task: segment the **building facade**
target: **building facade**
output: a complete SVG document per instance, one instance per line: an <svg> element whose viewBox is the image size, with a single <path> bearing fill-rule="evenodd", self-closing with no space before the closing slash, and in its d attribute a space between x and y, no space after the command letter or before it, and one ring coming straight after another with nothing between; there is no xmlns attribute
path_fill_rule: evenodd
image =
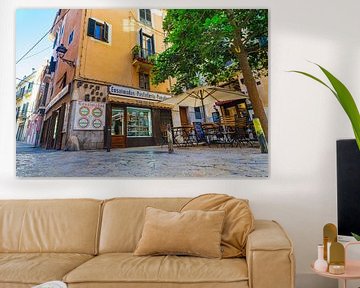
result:
<svg viewBox="0 0 360 288"><path fill-rule="evenodd" d="M161 143L161 127L171 122L171 106L159 102L170 97L168 93L170 87L167 81L157 86L151 84L152 57L155 53L163 51L165 47L162 26L164 11L156 9L121 9L101 10L97 9L69 10L60 9L56 15L52 32L54 38L53 53L49 67L51 78L47 100L45 104L44 124L41 142L43 147L57 149L65 149L74 139L79 143L80 149L99 149L104 147L109 139L113 148L156 145ZM66 51L62 59L58 47L64 47ZM110 139L104 131L110 131Z"/></svg>
<svg viewBox="0 0 360 288"><path fill-rule="evenodd" d="M31 73L27 76L23 77L16 86L16 141L26 142L30 144L34 144L35 139L33 134L30 133L32 125L32 121L31 117L34 111L36 98L38 94L40 83L39 85L42 69L37 70L33 69Z"/></svg>

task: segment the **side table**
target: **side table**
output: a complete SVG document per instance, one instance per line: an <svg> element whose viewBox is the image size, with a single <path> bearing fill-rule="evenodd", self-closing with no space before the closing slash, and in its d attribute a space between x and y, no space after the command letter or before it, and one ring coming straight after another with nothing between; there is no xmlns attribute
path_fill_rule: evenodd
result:
<svg viewBox="0 0 360 288"><path fill-rule="evenodd" d="M360 260L348 260L347 257L347 248L352 245L360 245L360 242L350 242L346 244L345 245L345 272L346 273L337 275L327 272L321 272L314 269L314 265L312 263L311 267L314 272L320 276L329 278L338 279L339 281L343 280L343 288L347 288L347 281L349 280L353 280L360 279Z"/></svg>

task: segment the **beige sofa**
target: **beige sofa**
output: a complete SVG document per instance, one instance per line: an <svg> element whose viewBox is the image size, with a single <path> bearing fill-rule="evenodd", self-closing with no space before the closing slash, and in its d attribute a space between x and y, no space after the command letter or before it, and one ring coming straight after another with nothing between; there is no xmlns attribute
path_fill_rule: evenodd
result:
<svg viewBox="0 0 360 288"><path fill-rule="evenodd" d="M88 287L110 287L133 288L137 287L158 288L190 288L211 287L238 288L246 287L259 288L294 288L294 258L291 242L282 228L275 222L267 220L256 220L255 230L248 237L246 258L221 259L211 259L183 256L149 256L139 257L132 254L141 235L145 207L150 206L171 211L178 211L189 199L183 198L117 198L104 201L89 199L45 200L0 200L0 288L9 287L30 287L50 280L61 280L67 283L69 287L77 288Z"/></svg>

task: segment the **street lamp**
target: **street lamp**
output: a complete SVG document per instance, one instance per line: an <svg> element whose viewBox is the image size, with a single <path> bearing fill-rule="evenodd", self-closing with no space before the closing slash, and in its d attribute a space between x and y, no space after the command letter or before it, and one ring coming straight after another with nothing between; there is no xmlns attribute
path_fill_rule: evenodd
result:
<svg viewBox="0 0 360 288"><path fill-rule="evenodd" d="M70 66L73 67L75 67L75 61L71 60L70 60L63 58L68 50L62 43L61 45L56 48L56 52L58 57L64 62Z"/></svg>

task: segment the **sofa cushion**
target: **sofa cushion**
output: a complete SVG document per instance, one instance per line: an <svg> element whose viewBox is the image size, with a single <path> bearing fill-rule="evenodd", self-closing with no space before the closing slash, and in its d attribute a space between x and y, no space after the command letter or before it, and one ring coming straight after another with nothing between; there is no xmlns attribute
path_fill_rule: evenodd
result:
<svg viewBox="0 0 360 288"><path fill-rule="evenodd" d="M0 200L0 253L13 252L21 252L34 253L45 252L95 254L97 250L97 241L101 210L102 201L87 199L65 199L63 200Z"/></svg>
<svg viewBox="0 0 360 288"><path fill-rule="evenodd" d="M3 283L32 284L40 284L48 281L57 280L61 280L63 276L72 270L93 257L93 256L85 254L59 253L0 253L0 287Z"/></svg>
<svg viewBox="0 0 360 288"><path fill-rule="evenodd" d="M246 243L248 234L254 230L254 218L252 213L246 200L237 199L231 196L223 194L203 194L191 200L182 207L181 211L196 210L218 211L219 210L225 211L226 213L222 235L221 244L223 252L222 258L241 257L246 255Z"/></svg>
<svg viewBox="0 0 360 288"><path fill-rule="evenodd" d="M150 206L152 207L169 211L179 211L184 204L189 201L189 198L117 198L105 201L103 211L99 249L99 253L133 252L141 236L143 226L146 207Z"/></svg>
<svg viewBox="0 0 360 288"><path fill-rule="evenodd" d="M225 213L224 211L209 211L193 210L182 212L170 212L150 207L147 206L144 226L141 238L133 255L141 256L148 255L189 255L212 258L221 258L221 248L220 250L221 235Z"/></svg>
<svg viewBox="0 0 360 288"><path fill-rule="evenodd" d="M78 267L64 277L64 281L71 284L76 283L97 283L101 282L116 283L173 283L227 283L247 281L248 277L247 265L245 260L240 258L228 259L212 259L184 256L134 256L130 253L111 253L98 256Z"/></svg>

